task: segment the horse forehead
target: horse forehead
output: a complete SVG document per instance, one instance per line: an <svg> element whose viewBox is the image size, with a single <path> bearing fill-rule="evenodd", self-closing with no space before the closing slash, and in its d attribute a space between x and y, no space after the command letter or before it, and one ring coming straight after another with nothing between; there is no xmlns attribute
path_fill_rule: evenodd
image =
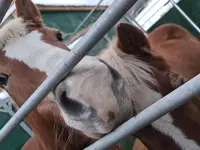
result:
<svg viewBox="0 0 200 150"><path fill-rule="evenodd" d="M89 74L93 73L91 74L96 74L98 73L103 74L108 72L108 67L106 65L99 61L100 60L96 57L89 56L85 56L74 68L71 73L73 75L78 75Z"/></svg>
<svg viewBox="0 0 200 150"><path fill-rule="evenodd" d="M68 85L73 87L74 85L87 86L93 86L97 85L101 86L103 83L104 85L111 82L112 80L112 76L109 70L106 65L97 60L89 60L85 61L84 61L77 65L72 71L67 78Z"/></svg>
<svg viewBox="0 0 200 150"><path fill-rule="evenodd" d="M102 63L94 60L94 62L84 66L88 68L84 69L80 66L79 65L80 69L75 68L79 71L72 72L72 74L67 78L66 83L67 81L68 97L69 97L78 101L80 101L86 105L88 105L96 110L99 115L101 115L105 116L109 113L107 111L111 110L115 110L116 106L116 104L115 93L113 92L112 85L113 79L111 74L106 66ZM83 72L79 72L80 70Z"/></svg>
<svg viewBox="0 0 200 150"><path fill-rule="evenodd" d="M42 33L41 33L36 30L35 30L24 36L16 38L11 41L10 40L4 48L3 51L5 51L5 56L9 58L21 61L33 69L38 69L43 72L46 72L47 74L51 73L52 70L55 69L56 65L68 54L68 52L60 48L45 42L41 39L42 35Z"/></svg>
<svg viewBox="0 0 200 150"><path fill-rule="evenodd" d="M112 75L111 74L107 66L99 61L99 60L93 58L89 58L84 60L75 67L66 79L66 82L69 89L71 89L71 94L75 92L76 94L77 92L86 95L90 92L94 91L94 93L97 89L99 90L101 89L105 91L105 88L111 89L111 87L110 87L113 81Z"/></svg>
<svg viewBox="0 0 200 150"><path fill-rule="evenodd" d="M44 49L45 51L46 49L51 47L51 45L45 44L45 42L41 40L41 38L42 34L37 31L34 31L24 36L17 39L15 39L11 41L7 44L3 50L4 51L6 51L6 55L12 58L12 57L15 58L17 56L21 57L22 55L26 55L36 53L36 49L40 54L41 55ZM23 51L23 54L19 54L18 55L19 51ZM38 49L39 46L40 52ZM35 48L37 47L37 49Z"/></svg>

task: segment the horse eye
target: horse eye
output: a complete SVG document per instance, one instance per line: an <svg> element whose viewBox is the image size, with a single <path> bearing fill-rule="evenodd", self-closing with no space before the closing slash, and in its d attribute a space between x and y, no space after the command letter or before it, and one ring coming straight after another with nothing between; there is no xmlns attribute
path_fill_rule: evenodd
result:
<svg viewBox="0 0 200 150"><path fill-rule="evenodd" d="M63 40L62 35L59 31L56 35L56 38L60 41L62 42Z"/></svg>

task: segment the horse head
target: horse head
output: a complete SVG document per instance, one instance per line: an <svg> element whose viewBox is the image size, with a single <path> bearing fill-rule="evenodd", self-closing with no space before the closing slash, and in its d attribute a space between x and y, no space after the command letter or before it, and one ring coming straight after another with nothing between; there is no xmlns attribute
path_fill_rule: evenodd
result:
<svg viewBox="0 0 200 150"><path fill-rule="evenodd" d="M66 124L81 131L88 136L94 138L99 138L113 130L120 125L159 99L164 95L173 90L170 82L169 69L164 59L150 50L150 46L146 37L139 29L131 25L124 23L118 24L117 33L117 37L110 43L108 47L101 52L97 57L85 56L69 74L68 76L59 83L54 92L57 101Z"/></svg>
<svg viewBox="0 0 200 150"><path fill-rule="evenodd" d="M61 32L56 29L46 27L43 22L41 15L37 8L32 2L31 0L16 0L15 2L16 6L17 18L8 21L0 30L0 55L1 59L0 64L0 72L10 75L10 86L8 91L11 91L11 89L17 89L29 88L33 92L38 86L46 77L47 73L45 72L48 70L52 70L58 62L58 57L64 54L69 50L63 42L63 38ZM29 79L35 77L34 76L38 75L38 79L34 79L37 84L35 85L25 85L26 80L21 78L24 76ZM19 78L21 83L17 87L13 87L19 80ZM14 94L14 98L19 97ZM31 91L26 97L30 96ZM12 92L9 94L13 95ZM58 55L58 51L60 52Z"/></svg>
<svg viewBox="0 0 200 150"><path fill-rule="evenodd" d="M51 28L45 27L42 17L39 11L36 6L35 6L31 0L17 0L15 1L16 7L17 17L22 19L18 19L22 21L20 22L25 25L26 35L27 33L29 34L32 32L37 32L41 34L41 40L43 40L45 42L64 49L67 49L65 45L63 43L63 39L62 34L59 30Z"/></svg>

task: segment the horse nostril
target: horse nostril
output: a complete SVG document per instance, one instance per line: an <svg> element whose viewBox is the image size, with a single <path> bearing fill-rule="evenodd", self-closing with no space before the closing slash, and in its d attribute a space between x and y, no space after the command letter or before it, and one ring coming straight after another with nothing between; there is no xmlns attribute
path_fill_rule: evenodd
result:
<svg viewBox="0 0 200 150"><path fill-rule="evenodd" d="M63 107L65 111L71 115L75 115L76 116L81 114L81 112L85 110L86 106L83 105L77 101L72 99L68 97L67 96L65 91L61 94L60 99L60 103L62 107Z"/></svg>

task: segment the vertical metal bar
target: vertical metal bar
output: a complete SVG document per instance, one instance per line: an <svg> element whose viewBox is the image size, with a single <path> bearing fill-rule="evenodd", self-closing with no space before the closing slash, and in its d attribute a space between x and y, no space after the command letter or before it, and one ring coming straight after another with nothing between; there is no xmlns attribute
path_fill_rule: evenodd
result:
<svg viewBox="0 0 200 150"><path fill-rule="evenodd" d="M111 40L109 36L108 35L107 33L104 37L107 41L107 42L111 42Z"/></svg>
<svg viewBox="0 0 200 150"><path fill-rule="evenodd" d="M143 27L139 25L139 24L136 20L129 18L131 17L126 17L127 21L129 21L131 23L135 24L138 28L142 30L145 35L146 36L147 36L147 32L143 29Z"/></svg>
<svg viewBox="0 0 200 150"><path fill-rule="evenodd" d="M83 25L94 12L100 5L104 0L99 0L99 2L97 4L90 12L79 25L72 34L76 34L76 33Z"/></svg>
<svg viewBox="0 0 200 150"><path fill-rule="evenodd" d="M165 5L169 2L167 2L162 6L161 6L157 11L152 14L151 15L142 25L142 26L146 24L149 20L151 20L153 16L157 14L158 11L164 7L165 7Z"/></svg>
<svg viewBox="0 0 200 150"><path fill-rule="evenodd" d="M101 40L108 31L119 21L121 17L123 17L126 12L135 4L137 0L115 0L110 6L100 17L93 25L90 29L73 48L72 51L68 52L64 61L60 63L53 73L46 79L24 104L15 114L6 124L1 130L0 133L0 142L2 142L14 129L16 127L22 122L24 118L26 118L31 111L38 105L56 86L63 78L67 76L67 75L80 60L94 47L97 42Z"/></svg>
<svg viewBox="0 0 200 150"><path fill-rule="evenodd" d="M190 23L193 27L194 28L196 29L199 34L200 32L200 28L188 17L190 16L186 16L188 15L176 4L173 0L169 0L172 4L183 17Z"/></svg>
<svg viewBox="0 0 200 150"><path fill-rule="evenodd" d="M20 123L21 126L27 133L28 134L31 136L33 136L34 135L31 129L23 122ZM3 102L2 106L10 116L12 116L16 113L4 103Z"/></svg>
<svg viewBox="0 0 200 150"><path fill-rule="evenodd" d="M160 2L160 0L156 1L145 13L141 16L140 17L139 19L138 17L138 22L149 12L152 8Z"/></svg>
<svg viewBox="0 0 200 150"><path fill-rule="evenodd" d="M4 17L12 2L12 0L0 0L0 21L1 23Z"/></svg>
<svg viewBox="0 0 200 150"><path fill-rule="evenodd" d="M161 99L141 112L118 128L114 131L107 135L102 138L88 147L83 150L103 150L119 142L121 139L126 137L131 134L133 135L134 134L139 130L143 128L151 123L156 120L163 116L169 112L190 101L194 96L198 96L200 93L200 74L195 77L180 87Z"/></svg>

